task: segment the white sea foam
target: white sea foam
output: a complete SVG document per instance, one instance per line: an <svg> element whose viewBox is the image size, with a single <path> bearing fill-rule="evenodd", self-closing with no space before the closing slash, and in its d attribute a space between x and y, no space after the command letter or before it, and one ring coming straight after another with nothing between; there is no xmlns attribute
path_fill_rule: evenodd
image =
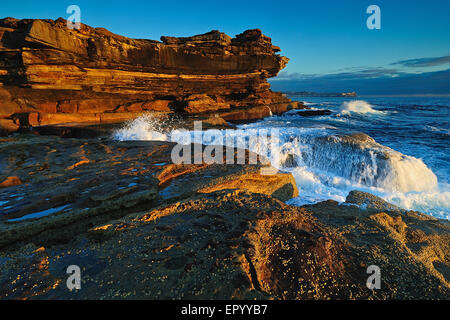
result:
<svg viewBox="0 0 450 320"><path fill-rule="evenodd" d="M303 104L307 106L315 105L319 105L321 103L312 102L302 101Z"/></svg>
<svg viewBox="0 0 450 320"><path fill-rule="evenodd" d="M135 140L142 141L168 141L169 139L168 135L159 131L158 132L159 127L158 122L159 120L150 115L144 115L127 123L122 128L115 131L113 135L113 138L120 141L131 141Z"/></svg>
<svg viewBox="0 0 450 320"><path fill-rule="evenodd" d="M298 167L290 170L296 180L300 195L299 197L288 201L289 204L298 205L310 204L331 199L340 202L344 202L349 192L353 190L358 190L367 192L373 194L382 198L389 202L407 210L414 210L429 214L442 219L450 219L450 192L448 186L440 184L435 190L419 192L391 192L375 187L369 187L356 183L352 182L347 179L328 173L319 172L313 169L305 167Z"/></svg>
<svg viewBox="0 0 450 320"><path fill-rule="evenodd" d="M373 106L366 102L367 101L359 100L354 100L352 101L344 102L340 110L340 114L343 115L347 115L352 113L365 114L375 114L382 115L386 113L384 112L373 109Z"/></svg>
<svg viewBox="0 0 450 320"><path fill-rule="evenodd" d="M347 179L352 182L363 186L380 188L392 192L428 191L437 188L437 179L434 173L419 159L402 154L379 144L369 137L361 134L354 136L316 135L298 135L282 134L279 143L279 150L272 150L273 153L279 154L282 159L295 159L295 166L300 166L318 170ZM292 167L292 160L288 165ZM251 150L257 152L259 150Z"/></svg>
<svg viewBox="0 0 450 320"><path fill-rule="evenodd" d="M424 129L429 131L436 132L446 135L450 135L450 130L445 128L436 127L434 126L427 125L423 127L425 128Z"/></svg>
<svg viewBox="0 0 450 320"><path fill-rule="evenodd" d="M390 202L408 210L415 210L430 214L440 218L449 219L450 205L450 185L439 184L436 175L419 159L405 155L377 143L370 138L366 141L355 141L350 137L328 136L316 136L287 138L280 145L278 152L282 154L281 159L287 160L279 168L291 172L296 180L301 196L288 203L299 205L318 202L330 199L343 202L350 191L359 190L371 193L381 197Z"/></svg>
<svg viewBox="0 0 450 320"><path fill-rule="evenodd" d="M292 199L289 203L299 205L331 199L343 202L350 191L357 189L372 193L403 208L420 211L448 219L450 210L450 186L439 184L436 176L421 159L405 155L377 143L366 135L346 136L333 135L334 131L326 126L315 128L301 128L293 127L283 128L276 148L270 148L269 159L274 165L276 156L280 160L278 169L292 172L296 180L300 193L300 198ZM267 146L259 144L248 144L248 137L256 134L257 130L262 128L270 130L265 122L241 126L236 130L208 130L201 133L192 131L185 133L177 131L162 132L158 123L153 118L146 116L129 123L123 128L114 132L114 138L121 141L134 140L151 140L180 142L187 141L217 144L217 140L213 138L215 134L229 135L243 138L247 143L244 147L261 154L267 150Z"/></svg>
<svg viewBox="0 0 450 320"><path fill-rule="evenodd" d="M403 193L393 193L385 195L384 197L387 201L409 210L414 210L426 213L429 213L436 217L449 220L450 216L449 210L450 208L450 189L448 185L444 184L439 184L439 186L435 191Z"/></svg>

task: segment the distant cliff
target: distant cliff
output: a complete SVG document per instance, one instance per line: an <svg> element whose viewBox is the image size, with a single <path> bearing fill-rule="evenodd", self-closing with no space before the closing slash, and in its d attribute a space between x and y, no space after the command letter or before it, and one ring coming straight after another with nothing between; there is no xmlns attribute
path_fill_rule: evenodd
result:
<svg viewBox="0 0 450 320"><path fill-rule="evenodd" d="M285 66L289 59L277 54L281 49L272 45L270 38L263 35L259 29L249 30L233 38L218 31L185 38L161 37L161 41L132 39L114 34L102 28L93 28L83 24L80 30L68 30L65 19L51 20L21 20L7 18L0 20L0 126L7 127L76 122L97 122L118 121L131 118L144 111L173 112L183 112L193 114L220 112L220 116L229 121L245 121L267 116L271 113L280 113L297 106L281 94L272 92L266 79L277 75Z"/></svg>
<svg viewBox="0 0 450 320"><path fill-rule="evenodd" d="M352 92L332 93L326 93L310 92L304 91L300 92L294 91L287 91L283 93L293 96L304 97L357 97L357 93L356 92Z"/></svg>

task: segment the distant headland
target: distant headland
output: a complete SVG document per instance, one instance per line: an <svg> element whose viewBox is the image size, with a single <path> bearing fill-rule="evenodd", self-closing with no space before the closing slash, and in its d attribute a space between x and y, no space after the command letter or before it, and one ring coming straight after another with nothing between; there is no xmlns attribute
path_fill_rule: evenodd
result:
<svg viewBox="0 0 450 320"><path fill-rule="evenodd" d="M304 97L357 97L357 93L356 92L352 92L332 93L324 93L312 92L304 91L300 92L292 91L286 91L282 93L284 93L288 95L292 95Z"/></svg>

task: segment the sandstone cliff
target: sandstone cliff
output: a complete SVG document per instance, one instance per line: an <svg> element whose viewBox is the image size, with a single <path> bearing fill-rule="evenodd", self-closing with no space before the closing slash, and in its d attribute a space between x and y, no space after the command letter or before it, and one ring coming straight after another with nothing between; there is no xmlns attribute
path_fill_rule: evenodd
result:
<svg viewBox="0 0 450 320"><path fill-rule="evenodd" d="M102 28L94 28L84 25L78 30L68 30L65 19L51 20L21 20L7 18L0 20L0 126L5 131L15 130L19 125L24 127L48 124L79 122L101 122L118 121L132 118L145 111L168 112L180 112L191 114L219 113L226 121L243 121L261 118L273 113L281 113L297 106L281 94L272 92L266 79L275 76L288 62L287 58L276 54L280 49L272 44L270 38L263 35L259 29L248 30L234 38L218 31L186 38L161 37L161 42L157 41L128 38L114 34Z"/></svg>

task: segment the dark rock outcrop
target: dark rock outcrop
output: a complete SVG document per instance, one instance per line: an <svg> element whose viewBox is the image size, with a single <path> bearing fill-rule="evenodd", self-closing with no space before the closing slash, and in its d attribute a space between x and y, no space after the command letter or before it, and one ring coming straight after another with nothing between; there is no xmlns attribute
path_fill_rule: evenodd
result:
<svg viewBox="0 0 450 320"><path fill-rule="evenodd" d="M332 111L328 110L302 110L295 113L297 115L305 117L322 116L331 115L332 113Z"/></svg>
<svg viewBox="0 0 450 320"><path fill-rule="evenodd" d="M102 28L93 28L83 24L80 30L68 30L65 19L51 20L21 20L8 18L0 20L0 118L7 119L0 123L4 133L14 131L14 125L23 127L50 124L82 122L115 122L133 118L144 112L183 112L190 114L225 112L227 121L241 121L257 119L273 113L280 113L296 107L298 103L292 102L281 94L272 92L266 79L275 76L288 62L287 58L276 54L280 49L272 45L271 39L263 35L259 29L249 30L233 38L218 31L185 38L161 37L162 42L128 38L114 34Z"/></svg>

